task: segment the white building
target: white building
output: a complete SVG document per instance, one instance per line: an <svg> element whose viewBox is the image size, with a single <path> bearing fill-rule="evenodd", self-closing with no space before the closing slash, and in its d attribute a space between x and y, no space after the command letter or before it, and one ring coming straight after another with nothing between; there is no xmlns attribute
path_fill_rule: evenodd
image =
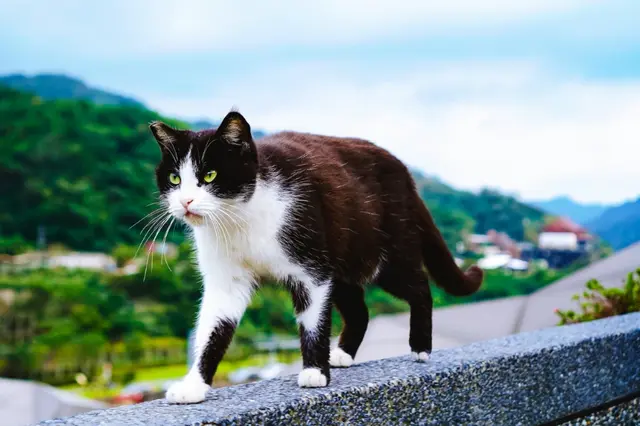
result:
<svg viewBox="0 0 640 426"><path fill-rule="evenodd" d="M543 249L564 250L578 250L578 236L572 232L543 232L539 234L538 243L539 248Z"/></svg>
<svg viewBox="0 0 640 426"><path fill-rule="evenodd" d="M50 256L47 261L47 265L52 268L59 267L87 269L110 270L116 270L116 262L112 257L103 253L77 252L63 254Z"/></svg>

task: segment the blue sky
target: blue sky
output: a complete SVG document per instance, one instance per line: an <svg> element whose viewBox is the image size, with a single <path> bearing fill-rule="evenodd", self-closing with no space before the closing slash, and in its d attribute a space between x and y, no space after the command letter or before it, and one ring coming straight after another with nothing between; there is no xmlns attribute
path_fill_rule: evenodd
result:
<svg viewBox="0 0 640 426"><path fill-rule="evenodd" d="M0 73L60 71L82 78L92 85L135 96L153 108L171 116L218 118L236 105L255 127L269 130L288 129L368 138L394 152L409 164L461 188L496 187L526 199L538 199L566 193L581 201L619 202L640 195L640 56L640 1L542 0L354 1L321 0L304 3L296 1L150 1L4 0L0 20Z"/></svg>

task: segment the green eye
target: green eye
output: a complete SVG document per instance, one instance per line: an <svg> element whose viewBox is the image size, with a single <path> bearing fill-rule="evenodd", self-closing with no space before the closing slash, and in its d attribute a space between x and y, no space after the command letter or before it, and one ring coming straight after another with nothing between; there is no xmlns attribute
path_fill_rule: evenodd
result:
<svg viewBox="0 0 640 426"><path fill-rule="evenodd" d="M171 184L176 185L180 184L181 180L179 176L177 174L173 173L172 172L169 176L169 180Z"/></svg>
<svg viewBox="0 0 640 426"><path fill-rule="evenodd" d="M204 177L204 181L207 183L209 183L211 182L216 178L217 174L218 173L214 170L210 170Z"/></svg>

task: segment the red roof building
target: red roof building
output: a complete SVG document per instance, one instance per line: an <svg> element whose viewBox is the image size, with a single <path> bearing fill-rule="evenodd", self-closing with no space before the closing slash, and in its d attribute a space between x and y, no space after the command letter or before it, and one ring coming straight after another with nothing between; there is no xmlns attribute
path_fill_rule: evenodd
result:
<svg viewBox="0 0 640 426"><path fill-rule="evenodd" d="M572 233L576 235L580 241L589 240L593 238L586 229L566 218L557 218L543 227L542 232L549 233Z"/></svg>

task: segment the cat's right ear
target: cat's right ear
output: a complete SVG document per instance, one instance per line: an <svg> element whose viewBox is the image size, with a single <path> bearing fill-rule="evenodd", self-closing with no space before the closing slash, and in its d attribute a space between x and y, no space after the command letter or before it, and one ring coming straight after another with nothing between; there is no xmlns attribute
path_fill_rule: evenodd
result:
<svg viewBox="0 0 640 426"><path fill-rule="evenodd" d="M171 149L170 147L177 141L180 131L171 127L168 125L160 121L154 121L150 123L149 127L161 150L166 151Z"/></svg>

